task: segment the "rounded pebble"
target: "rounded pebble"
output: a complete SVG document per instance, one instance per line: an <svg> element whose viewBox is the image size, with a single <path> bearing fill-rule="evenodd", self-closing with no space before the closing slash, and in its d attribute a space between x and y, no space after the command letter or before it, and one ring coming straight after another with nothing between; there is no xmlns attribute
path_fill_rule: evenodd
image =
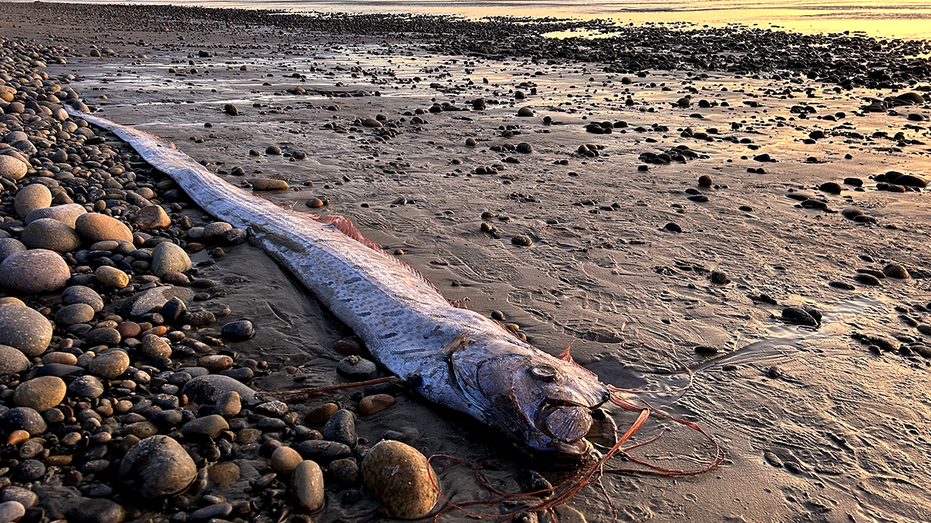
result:
<svg viewBox="0 0 931 523"><path fill-rule="evenodd" d="M17 214L21 217L26 217L32 210L48 207L52 204L52 196L49 188L42 184L38 183L34 183L19 190L16 194L14 200L14 208Z"/></svg>
<svg viewBox="0 0 931 523"><path fill-rule="evenodd" d="M296 466L293 473L291 485L291 490L298 505L302 509L307 512L314 512L322 508L324 501L324 486L322 470L315 461L305 460Z"/></svg>
<svg viewBox="0 0 931 523"><path fill-rule="evenodd" d="M173 243L168 242L164 242L157 245L152 254L152 259L150 263L150 270L157 276L161 277L170 272L186 272L192 268L192 263L190 258L183 248Z"/></svg>
<svg viewBox="0 0 931 523"><path fill-rule="evenodd" d="M105 379L115 379L124 373L128 369L130 361L127 353L122 350L116 349L112 349L99 354L91 360L88 365L88 371L95 375Z"/></svg>
<svg viewBox="0 0 931 523"><path fill-rule="evenodd" d="M0 375L23 373L30 368L31 364L27 357L20 351L7 345L0 345Z"/></svg>
<svg viewBox="0 0 931 523"><path fill-rule="evenodd" d="M61 253L71 251L80 247L81 239L73 228L59 221L49 218L42 218L33 221L26 226L19 239L28 249L46 249Z"/></svg>
<svg viewBox="0 0 931 523"><path fill-rule="evenodd" d="M303 460L303 459L298 451L288 446L280 446L272 454L270 461L270 465L273 471L279 474L291 474Z"/></svg>
<svg viewBox="0 0 931 523"><path fill-rule="evenodd" d="M44 249L35 249L11 254L0 263L0 285L12 290L29 294L34 294L59 290L63 288L71 275L68 266L59 254L53 251Z"/></svg>
<svg viewBox="0 0 931 523"><path fill-rule="evenodd" d="M76 304L67 305L59 310L55 315L55 323L60 327L66 327L81 323L86 323L92 320L95 314L93 307L83 303L74 303Z"/></svg>
<svg viewBox="0 0 931 523"><path fill-rule="evenodd" d="M178 442L168 436L154 435L141 440L128 451L120 463L119 474L129 485L133 492L148 499L175 494L188 487L196 478L197 468L192 458Z"/></svg>
<svg viewBox="0 0 931 523"><path fill-rule="evenodd" d="M369 450L361 464L361 471L363 482L374 494L391 516L400 518L413 519L424 516L431 511L436 502L438 494L433 484L437 483L436 474L424 455L412 447L398 441L381 441Z"/></svg>
<svg viewBox="0 0 931 523"><path fill-rule="evenodd" d="M28 307L12 304L0 306L0 344L15 348L22 352L25 356L32 357L41 355L47 349L52 337L52 325L42 314Z"/></svg>
<svg viewBox="0 0 931 523"><path fill-rule="evenodd" d="M88 213L79 216L76 220L75 225L75 229L81 237L91 242L96 242L106 240L123 240L128 242L132 242L133 238L132 234L128 227L117 219L98 213Z"/></svg>
<svg viewBox="0 0 931 523"><path fill-rule="evenodd" d="M32 408L38 412L43 412L60 404L64 398L67 391L66 384L61 378L53 376L40 376L24 382L19 385L15 390L13 400L17 406Z"/></svg>
<svg viewBox="0 0 931 523"><path fill-rule="evenodd" d="M0 176L14 180L18 180L24 177L28 170L27 164L9 155L0 155Z"/></svg>
<svg viewBox="0 0 931 523"><path fill-rule="evenodd" d="M100 283L108 287L119 289L126 287L129 283L130 279L129 275L118 268L102 265L96 269L94 275Z"/></svg>

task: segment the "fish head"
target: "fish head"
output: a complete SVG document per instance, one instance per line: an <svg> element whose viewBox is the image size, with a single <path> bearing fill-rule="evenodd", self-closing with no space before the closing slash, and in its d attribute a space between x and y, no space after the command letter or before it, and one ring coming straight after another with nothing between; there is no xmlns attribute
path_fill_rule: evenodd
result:
<svg viewBox="0 0 931 523"><path fill-rule="evenodd" d="M569 459L586 459L592 451L592 445L584 438L592 426L592 412L610 398L610 393L594 374L576 365L535 350L530 351L506 340L474 341L467 353L450 358L458 385L470 401L482 411L486 423L506 433L533 454L546 454Z"/></svg>

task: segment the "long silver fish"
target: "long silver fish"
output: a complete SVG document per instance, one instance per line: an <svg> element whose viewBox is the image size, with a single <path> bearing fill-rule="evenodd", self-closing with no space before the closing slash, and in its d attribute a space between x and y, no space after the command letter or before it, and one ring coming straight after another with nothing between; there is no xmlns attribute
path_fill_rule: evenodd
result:
<svg viewBox="0 0 931 523"><path fill-rule="evenodd" d="M321 217L284 210L274 204L226 183L167 141L145 132L64 106L70 114L112 132L130 144L152 166L174 179L193 201L210 214L237 227L249 230L257 243L281 265L287 268L327 307L362 339L373 357L429 401L467 414L506 434L526 450L585 459L593 446L584 438L593 424L591 411L611 398L609 387L599 381L595 375L566 359L553 357L511 335L503 326L474 312L451 305L423 276L365 239L344 217Z"/></svg>

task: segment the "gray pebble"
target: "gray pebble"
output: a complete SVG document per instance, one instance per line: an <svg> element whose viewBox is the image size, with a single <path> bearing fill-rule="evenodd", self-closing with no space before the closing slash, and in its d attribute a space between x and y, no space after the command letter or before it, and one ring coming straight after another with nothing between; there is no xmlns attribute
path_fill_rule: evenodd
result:
<svg viewBox="0 0 931 523"><path fill-rule="evenodd" d="M24 252L28 249L19 240L12 238L0 238L0 263L11 254L19 252Z"/></svg>
<svg viewBox="0 0 931 523"><path fill-rule="evenodd" d="M352 450L348 445L338 442L323 440L307 440L299 443L296 449L305 459L310 459L322 463L328 463L333 460L337 459L350 457L352 454Z"/></svg>
<svg viewBox="0 0 931 523"><path fill-rule="evenodd" d="M44 249L35 249L11 254L0 263L0 285L9 289L23 293L32 294L58 290L64 287L71 275L69 267L59 254L53 251Z"/></svg>
<svg viewBox="0 0 931 523"><path fill-rule="evenodd" d="M16 194L14 200L14 207L17 214L21 217L26 217L32 210L48 207L52 204L52 196L49 188L42 184L38 183L34 183L19 190Z"/></svg>
<svg viewBox="0 0 931 523"><path fill-rule="evenodd" d="M12 347L5 345L0 345L0 375L23 373L30 368L31 364L28 358L20 351Z"/></svg>
<svg viewBox="0 0 931 523"><path fill-rule="evenodd" d="M48 218L40 218L28 224L21 235L20 239L24 245L30 249L46 249L61 253L78 249L81 245L81 239L73 228L59 221Z"/></svg>
<svg viewBox="0 0 931 523"><path fill-rule="evenodd" d="M97 377L90 375L85 375L77 378L68 385L68 391L73 397L95 399L103 395L105 389L102 383Z"/></svg>
<svg viewBox="0 0 931 523"><path fill-rule="evenodd" d="M187 253L179 246L173 243L168 242L164 242L157 245L153 251L150 269L156 276L162 277L169 272L188 272L192 267L192 263Z"/></svg>
<svg viewBox="0 0 931 523"><path fill-rule="evenodd" d="M95 375L105 379L115 379L124 373L128 368L130 361L127 353L119 349L113 349L102 352L92 359L91 359L88 365L88 371Z"/></svg>
<svg viewBox="0 0 931 523"><path fill-rule="evenodd" d="M119 504L111 500L102 498L79 498L70 500L69 507L66 513L67 520L71 523L122 523L125 518L125 509Z"/></svg>
<svg viewBox="0 0 931 523"><path fill-rule="evenodd" d="M8 433L17 430L24 430L32 436L38 436L46 431L47 427L46 423L40 414L32 408L26 407L16 407L8 410L0 416L0 427L4 428Z"/></svg>
<svg viewBox="0 0 931 523"><path fill-rule="evenodd" d="M51 340L52 334L52 325L42 314L28 307L14 304L0 306L0 344L9 346L17 349L27 356L31 357L40 355L45 352Z"/></svg>
<svg viewBox="0 0 931 523"><path fill-rule="evenodd" d="M374 363L357 355L351 355L342 359L337 365L337 373L351 380L362 381L373 379L378 376L378 368Z"/></svg>
<svg viewBox="0 0 931 523"><path fill-rule="evenodd" d="M221 332L226 337L235 340L247 340L254 336L254 328L252 322L248 320L241 320L227 323L222 327Z"/></svg>
<svg viewBox="0 0 931 523"><path fill-rule="evenodd" d="M104 306L104 301L98 293L89 287L78 285L74 285L66 288L62 293L62 302L67 305L78 304L85 304L91 307L94 312L100 312Z"/></svg>
<svg viewBox="0 0 931 523"><path fill-rule="evenodd" d="M353 448L357 442L357 437L355 427L355 416L351 411L344 409L340 409L330 417L323 429L322 433L325 439L345 444Z"/></svg>
<svg viewBox="0 0 931 523"><path fill-rule="evenodd" d="M168 436L154 435L140 441L128 451L120 463L119 474L133 492L148 499L175 494L188 487L196 478L197 468L192 458L178 442Z"/></svg>
<svg viewBox="0 0 931 523"><path fill-rule="evenodd" d="M323 506L324 500L324 484L322 471L319 465L313 461L307 460L300 463L295 469L292 477L291 490L295 500L300 508L307 512L314 512L318 510Z"/></svg>
<svg viewBox="0 0 931 523"><path fill-rule="evenodd" d="M184 436L188 438L204 438L215 439L222 432L229 429L229 425L225 419L221 416L216 414L212 414L195 419L189 422L182 427L181 431Z"/></svg>
<svg viewBox="0 0 931 523"><path fill-rule="evenodd" d="M55 316L55 324L62 328L76 324L89 322L94 318L95 312L93 307L84 303L74 303L76 304L67 305L58 311Z"/></svg>
<svg viewBox="0 0 931 523"><path fill-rule="evenodd" d="M80 216L88 212L82 205L76 203L66 204L36 209L30 212L25 218L25 223L29 224L39 219L48 218L56 220L74 229L76 225L76 219Z"/></svg>
<svg viewBox="0 0 931 523"><path fill-rule="evenodd" d="M192 402L203 404L214 404L230 391L235 391L247 405L255 405L260 403L255 391L246 385L227 376L216 374L208 374L195 377L184 384L182 391Z"/></svg>

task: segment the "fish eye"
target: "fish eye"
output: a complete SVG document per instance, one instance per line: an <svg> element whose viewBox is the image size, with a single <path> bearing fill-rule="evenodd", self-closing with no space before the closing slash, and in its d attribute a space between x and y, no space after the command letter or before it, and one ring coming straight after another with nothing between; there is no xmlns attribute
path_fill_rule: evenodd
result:
<svg viewBox="0 0 931 523"><path fill-rule="evenodd" d="M557 376L557 372L555 368L549 365L543 364L535 365L530 368L530 374L535 378L545 382L551 382L556 380Z"/></svg>

